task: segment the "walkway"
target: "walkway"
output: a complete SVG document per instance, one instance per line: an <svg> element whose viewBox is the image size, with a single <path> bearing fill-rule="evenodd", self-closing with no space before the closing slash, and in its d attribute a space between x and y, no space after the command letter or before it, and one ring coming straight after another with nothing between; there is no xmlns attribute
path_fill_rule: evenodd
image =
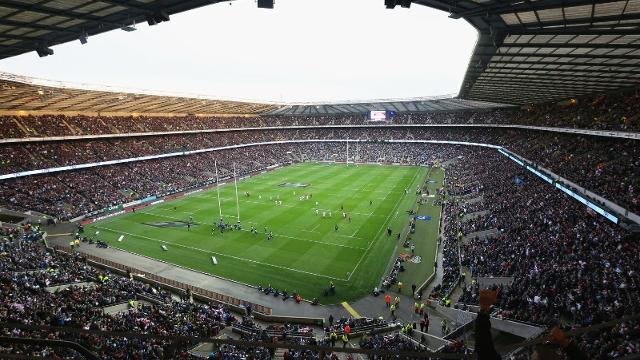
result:
<svg viewBox="0 0 640 360"><path fill-rule="evenodd" d="M284 301L280 298L264 294L249 286L223 279L156 260L113 248L98 248L94 245L83 244L78 248L79 252L93 255L143 271L222 294L245 300L252 303L269 307L273 309L273 315L327 318L329 310L324 306L314 306L308 303L297 304L292 300ZM69 240L62 237L54 237L49 240L49 243L63 246L68 245Z"/></svg>
<svg viewBox="0 0 640 360"><path fill-rule="evenodd" d="M487 210L482 210L480 211L474 212L466 214L464 216L462 219L463 222L465 222L472 219L488 214L490 212Z"/></svg>
<svg viewBox="0 0 640 360"><path fill-rule="evenodd" d="M500 232L497 228L493 228L493 229L484 230L471 233L467 234L463 239L463 243L467 243L468 241L477 237L481 239L485 239L499 234Z"/></svg>
<svg viewBox="0 0 640 360"><path fill-rule="evenodd" d="M80 252L93 255L144 271L175 280L272 308L272 314L281 316L314 317L327 319L331 313L336 319L351 316L341 304L323 306L314 306L307 302L297 304L290 300L284 301L280 298L266 295L249 286L159 261L113 248L102 249L95 246L83 244L78 248ZM386 307L382 296L375 297L371 295L349 304L353 309L363 316L376 318L381 317L390 321L393 320L389 311ZM404 289L407 294L400 295L401 304L397 313L397 321L404 323L415 322L419 324L420 316L414 313L414 300L408 293L411 289ZM48 228L48 243L63 246L68 246L70 237L66 235L74 231L69 225L63 226ZM430 320L429 334L441 337L440 324L442 317L438 312L428 309ZM423 299L427 296L433 286L441 281L443 271L442 266L442 256L439 251L435 280L424 292Z"/></svg>

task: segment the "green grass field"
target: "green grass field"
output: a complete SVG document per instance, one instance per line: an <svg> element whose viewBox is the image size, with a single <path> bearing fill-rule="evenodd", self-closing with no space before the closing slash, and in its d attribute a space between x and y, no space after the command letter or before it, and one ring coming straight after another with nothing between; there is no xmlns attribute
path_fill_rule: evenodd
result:
<svg viewBox="0 0 640 360"><path fill-rule="evenodd" d="M365 165L353 166L305 163L282 168L238 182L240 217L243 227L243 231L226 231L222 235L217 228L212 235L212 224L219 220L218 201L215 188L97 222L85 227L89 235L100 231L98 238L108 242L111 246L250 285L271 285L279 289L296 290L305 298L318 297L324 303L353 300L366 295L380 280L396 245L395 234L406 226L409 220L406 210L413 208L416 200L415 187L423 186L429 169L416 167ZM235 190L232 181L219 188L223 218L227 224L236 223L236 207ZM331 280L337 285L336 296L322 297L322 289L327 287ZM435 231L426 241L435 245L439 213L431 222ZM441 185L444 172L437 168L430 176ZM308 184L307 188L280 186L284 182ZM341 205L352 218L351 224L341 216ZM189 221L190 216L195 221L189 232L181 223ZM395 235L388 239L386 231L388 226L393 229ZM264 231L265 227L274 234L270 242ZM313 194L310 200L299 200L303 194ZM332 218L322 218L322 211L331 212ZM251 226L257 226L258 234L252 234L249 230ZM218 265L212 265L211 256L217 257ZM282 205L276 207L275 198L282 200ZM432 267L433 258L423 259ZM163 251L161 245L167 246L168 251ZM320 215L316 215L317 201ZM123 234L123 242L116 241Z"/></svg>

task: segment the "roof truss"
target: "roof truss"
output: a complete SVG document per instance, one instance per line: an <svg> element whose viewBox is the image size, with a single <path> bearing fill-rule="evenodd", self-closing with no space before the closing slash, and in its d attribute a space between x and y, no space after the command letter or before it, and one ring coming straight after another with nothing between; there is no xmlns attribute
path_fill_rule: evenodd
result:
<svg viewBox="0 0 640 360"><path fill-rule="evenodd" d="M574 96L640 85L640 0L460 0L455 3L457 8L448 8L451 18L464 18L477 28L480 34L459 93L460 98L519 104L558 100ZM448 1L442 0L437 8L443 9ZM428 6L432 5L419 1L413 1Z"/></svg>

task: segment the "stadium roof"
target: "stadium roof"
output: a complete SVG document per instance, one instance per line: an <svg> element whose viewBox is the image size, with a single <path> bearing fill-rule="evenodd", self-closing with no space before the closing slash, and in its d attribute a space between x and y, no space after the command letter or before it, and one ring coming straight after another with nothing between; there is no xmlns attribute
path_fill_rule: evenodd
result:
<svg viewBox="0 0 640 360"><path fill-rule="evenodd" d="M640 0L462 0L458 1L436 0L414 0L413 2L450 12L452 18L464 18L479 30L479 37L459 94L460 98L517 104L534 103L568 98L640 85Z"/></svg>
<svg viewBox="0 0 640 360"><path fill-rule="evenodd" d="M525 104L557 100L640 85L640 0L412 0L417 4L433 7L450 13L452 18L464 18L479 30L479 37L464 78L458 98L496 103ZM136 23L147 21L151 23L166 21L169 15L226 0L0 0L0 59L32 51L46 56L51 50L50 46L79 39L114 29L133 29ZM347 109L330 106L327 111L342 112Z"/></svg>
<svg viewBox="0 0 640 360"><path fill-rule="evenodd" d="M386 100L374 100L366 102L318 103L296 104L279 104L237 99L216 99L206 96L190 94L169 93L140 89L132 89L86 84L75 84L35 78L0 72L0 113L51 113L125 115L137 114L176 115L196 114L203 115L252 115L263 114L286 115L323 115L347 113L364 113L371 110L387 110L399 112L453 111L491 109L512 106L487 102L457 99L450 95L436 97Z"/></svg>
<svg viewBox="0 0 640 360"><path fill-rule="evenodd" d="M9 57L32 51L46 55L50 46L72 41L115 29L134 30L135 24L150 20L150 24L168 20L169 15L227 0L0 0L0 59Z"/></svg>
<svg viewBox="0 0 640 360"><path fill-rule="evenodd" d="M68 113L143 114L254 114L258 114L277 109L280 105L264 103L230 100L218 100L190 95L180 96L171 94L135 92L105 87L101 89L89 89L76 86L68 86L63 83L31 78L0 72L0 111L19 112Z"/></svg>
<svg viewBox="0 0 640 360"><path fill-rule="evenodd" d="M289 105L270 111L269 114L276 115L321 115L338 114L361 113L378 110L385 110L399 112L424 112L455 111L474 111L486 109L492 109L511 106L507 105L480 101L467 100L450 97L433 97L429 98L414 99L365 102L322 104L315 104Z"/></svg>

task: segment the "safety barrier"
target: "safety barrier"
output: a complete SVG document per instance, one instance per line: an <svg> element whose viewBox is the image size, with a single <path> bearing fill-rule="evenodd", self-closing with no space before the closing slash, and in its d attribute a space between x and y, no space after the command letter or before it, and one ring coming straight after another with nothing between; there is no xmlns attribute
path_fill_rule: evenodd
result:
<svg viewBox="0 0 640 360"><path fill-rule="evenodd" d="M75 222L79 221L82 225L89 224L113 216L121 215L121 211L130 212L143 208L154 205L160 202L171 201L198 192L207 190L216 187L215 180L210 180L200 185L192 186L174 191L156 195L155 201L144 202L136 201L125 204L120 204L114 207L102 209L71 219L70 222ZM276 164L270 166L259 168L246 173L239 174L241 180L263 173L274 170L283 164ZM227 176L219 179L221 181L231 178ZM287 165L286 161L284 164Z"/></svg>
<svg viewBox="0 0 640 360"><path fill-rule="evenodd" d="M206 300L220 303L234 307L237 311L241 311L246 307L250 306L253 312L271 316L272 308L246 301L227 295L222 294L161 276L144 271L90 254L82 254L89 261L109 268L118 270L124 273L128 273L135 274L136 277L143 281L153 282L163 286L167 286L171 288L185 291L189 290L194 296L198 296ZM56 251L68 252L68 249L58 245L52 245Z"/></svg>
<svg viewBox="0 0 640 360"><path fill-rule="evenodd" d="M77 140L89 140L119 138L196 134L237 132L248 131L289 130L322 129L338 129L353 128L357 129L366 128L377 128L381 125L369 124L344 124L340 125L298 125L280 126L246 127L188 130L156 132L142 132L84 135L51 136L45 137L12 138L0 139L0 144L26 143L39 142L51 142ZM386 128L411 128L415 127L428 128L440 127L449 128L499 128L510 129L533 130L594 136L640 140L640 133L636 132L624 131L580 129L555 127L546 127L512 124L417 124L388 124L383 126Z"/></svg>

